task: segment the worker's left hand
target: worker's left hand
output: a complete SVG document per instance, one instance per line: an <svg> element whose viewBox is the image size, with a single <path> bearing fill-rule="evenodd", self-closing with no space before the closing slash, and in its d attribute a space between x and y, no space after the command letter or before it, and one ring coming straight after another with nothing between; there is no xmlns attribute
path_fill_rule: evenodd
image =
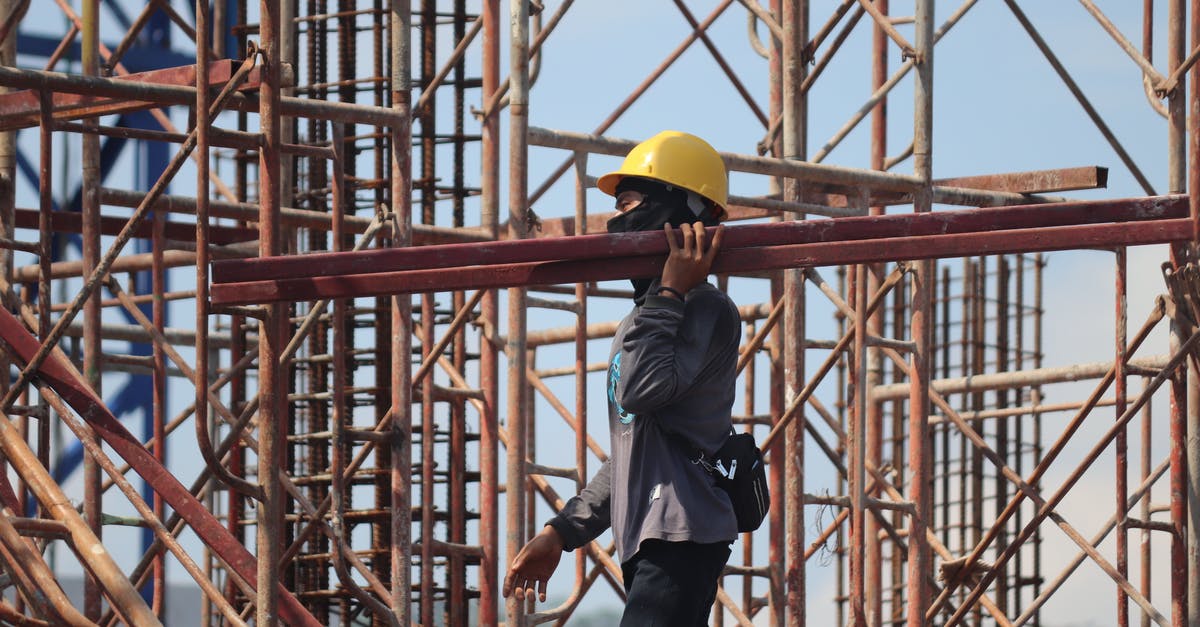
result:
<svg viewBox="0 0 1200 627"><path fill-rule="evenodd" d="M535 588L540 601L545 602L547 583L559 563L563 548L563 540L551 525L547 525L523 547L514 560L503 582L502 593L505 598L515 593L516 598L521 601L534 598Z"/></svg>
<svg viewBox="0 0 1200 627"><path fill-rule="evenodd" d="M669 224L664 225L669 247L669 254L663 270L660 285L677 290L683 294L705 280L710 271L714 259L720 247L724 226L718 226L710 244L706 248L706 231L703 223L698 221L691 224L684 224L679 227L683 241L681 246L676 240L673 227Z"/></svg>

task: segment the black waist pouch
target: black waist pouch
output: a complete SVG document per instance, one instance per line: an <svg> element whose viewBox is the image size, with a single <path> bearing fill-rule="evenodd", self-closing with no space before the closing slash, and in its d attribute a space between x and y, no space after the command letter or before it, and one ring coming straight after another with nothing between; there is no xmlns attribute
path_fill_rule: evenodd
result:
<svg viewBox="0 0 1200 627"><path fill-rule="evenodd" d="M728 493L735 513L739 532L751 532L759 528L769 509L769 493L762 454L751 433L732 433L719 450L709 458L701 458L701 463L715 479L718 486Z"/></svg>

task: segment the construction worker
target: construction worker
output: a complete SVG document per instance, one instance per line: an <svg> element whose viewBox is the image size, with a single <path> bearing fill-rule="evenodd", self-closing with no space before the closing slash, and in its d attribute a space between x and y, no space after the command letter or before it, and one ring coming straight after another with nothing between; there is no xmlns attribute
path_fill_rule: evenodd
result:
<svg viewBox="0 0 1200 627"><path fill-rule="evenodd" d="M716 226L726 213L727 181L723 160L706 141L685 133L666 130L634 147L617 171L601 176L596 186L616 199L617 214L608 223L609 233L664 230L670 252L659 278L634 278L634 308L619 324L612 345L607 382L611 455L581 493L571 499L516 556L505 579L502 594L532 599L536 587L540 600L546 601L546 584L564 552L584 546L611 526L622 568L627 600L621 625L705 625L738 527L727 495L695 460L697 451L717 451L730 432L740 331L738 312L729 297L706 280L723 235L719 226L708 244L704 226Z"/></svg>

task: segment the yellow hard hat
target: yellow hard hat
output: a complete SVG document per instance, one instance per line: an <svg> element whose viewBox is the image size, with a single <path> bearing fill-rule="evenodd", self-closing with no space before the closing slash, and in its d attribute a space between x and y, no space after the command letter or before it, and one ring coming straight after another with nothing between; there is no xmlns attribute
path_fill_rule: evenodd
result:
<svg viewBox="0 0 1200 627"><path fill-rule="evenodd" d="M628 154L618 170L601 176L597 182L597 187L606 194L614 195L618 183L625 175L650 179L697 193L714 203L719 208L718 215L723 214L728 197L728 182L723 160L713 147L701 138L687 133L667 130L659 133L635 146Z"/></svg>

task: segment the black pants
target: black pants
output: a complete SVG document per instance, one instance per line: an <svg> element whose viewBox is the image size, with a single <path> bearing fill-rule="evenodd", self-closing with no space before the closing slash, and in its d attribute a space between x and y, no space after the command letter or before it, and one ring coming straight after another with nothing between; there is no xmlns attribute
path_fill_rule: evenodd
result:
<svg viewBox="0 0 1200 627"><path fill-rule="evenodd" d="M718 579L730 555L730 543L699 544L691 542L670 542L658 540L643 541L636 555L622 566L627 599L620 627L698 627L707 625L711 607L716 595Z"/></svg>

